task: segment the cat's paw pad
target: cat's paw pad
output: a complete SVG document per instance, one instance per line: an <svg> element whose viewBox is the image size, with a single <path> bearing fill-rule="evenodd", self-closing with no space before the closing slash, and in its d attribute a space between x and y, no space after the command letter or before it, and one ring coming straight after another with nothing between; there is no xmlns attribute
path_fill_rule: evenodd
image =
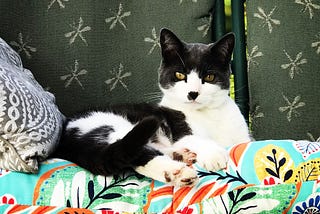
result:
<svg viewBox="0 0 320 214"><path fill-rule="evenodd" d="M165 171L165 174L164 174L166 182L173 184L174 186L178 186L182 187L187 186L193 186L197 183L198 179L197 172L193 169L184 165L184 166L178 169L175 169L171 171Z"/></svg>
<svg viewBox="0 0 320 214"><path fill-rule="evenodd" d="M212 171L217 171L223 169L224 169L227 167L228 157L228 151L223 148L218 147L211 151L206 151L201 154L198 155L197 162L199 165L207 170Z"/></svg>
<svg viewBox="0 0 320 214"><path fill-rule="evenodd" d="M173 153L173 159L179 161L181 161L187 164L187 166L191 166L193 164L197 161L197 154L193 152L186 148L185 148L178 150L174 152Z"/></svg>

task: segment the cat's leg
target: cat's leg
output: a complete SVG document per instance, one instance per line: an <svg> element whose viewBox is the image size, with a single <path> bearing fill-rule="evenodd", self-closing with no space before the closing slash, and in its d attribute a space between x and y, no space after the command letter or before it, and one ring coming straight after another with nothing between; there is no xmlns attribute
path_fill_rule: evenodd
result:
<svg viewBox="0 0 320 214"><path fill-rule="evenodd" d="M168 156L172 159L178 161L183 162L187 164L187 166L190 166L196 162L196 157L197 157L196 153L186 148L176 148L172 147L172 142L166 137L162 135L160 135L159 137L158 135L158 139L157 143L153 143L149 144L148 145L153 148Z"/></svg>
<svg viewBox="0 0 320 214"><path fill-rule="evenodd" d="M226 149L217 144L213 141L207 138L200 137L200 136L189 135L182 138L176 142L173 146L173 147L175 151L187 150L191 151L196 154L196 162L201 166L208 170L213 171L215 171L226 168L228 159L228 153Z"/></svg>
<svg viewBox="0 0 320 214"><path fill-rule="evenodd" d="M148 162L143 166L139 166L134 169L138 172L143 175L162 182L171 184L175 186L192 186L196 184L198 180L197 171L187 166L185 163L173 160L169 157L165 155L159 155L161 156L156 156Z"/></svg>
<svg viewBox="0 0 320 214"><path fill-rule="evenodd" d="M141 121L123 138L115 143L110 145L105 156L105 167L111 171L116 172L118 168L122 170L129 166L139 173L143 175L159 181L171 184L177 186L191 186L195 184L198 178L195 170L189 167L184 163L172 160L171 158L165 155L156 148L149 146L157 143L151 143L151 142L159 128L160 122L156 117L147 117Z"/></svg>

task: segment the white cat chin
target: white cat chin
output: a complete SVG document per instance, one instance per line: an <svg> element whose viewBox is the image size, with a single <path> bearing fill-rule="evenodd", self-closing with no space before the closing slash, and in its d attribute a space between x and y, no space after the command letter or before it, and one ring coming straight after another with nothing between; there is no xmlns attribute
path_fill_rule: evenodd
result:
<svg viewBox="0 0 320 214"><path fill-rule="evenodd" d="M174 109L182 111L189 110L194 111L192 110L199 111L200 111L204 109L213 109L218 108L226 102L228 97L227 96L223 97L219 97L218 99L204 102L200 102L184 101L183 102L175 100L174 98L166 96L164 96L161 101L160 104L160 105Z"/></svg>
<svg viewBox="0 0 320 214"><path fill-rule="evenodd" d="M185 109L196 110L200 110L206 108L215 108L219 107L225 102L228 97L228 90L224 90L218 89L212 87L210 91L208 90L203 90L200 94L196 100L189 100L187 97L186 91L183 92L175 89L161 89L163 93L163 97L161 102L160 104L164 106L165 106L179 110Z"/></svg>

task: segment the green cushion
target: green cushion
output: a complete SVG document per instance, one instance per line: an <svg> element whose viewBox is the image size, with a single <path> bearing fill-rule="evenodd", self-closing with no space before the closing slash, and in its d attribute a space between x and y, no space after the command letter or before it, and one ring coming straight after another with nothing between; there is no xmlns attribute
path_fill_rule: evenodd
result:
<svg viewBox="0 0 320 214"><path fill-rule="evenodd" d="M159 30L163 27L168 27L184 40L192 42L210 42L210 18L209 14L214 2L213 0L165 0L161 1L155 0L123 1L95 1L81 0L73 1L63 0L37 1L1 0L0 7L0 36L10 43L21 55L25 66L32 70L37 80L47 89L55 94L58 106L67 115L89 108L104 107L109 103L151 101L159 100L159 93L157 80L158 76L157 72L160 63L159 36ZM20 50L21 44L25 44L24 49Z"/></svg>
<svg viewBox="0 0 320 214"><path fill-rule="evenodd" d="M284 138L316 140L320 135L320 113L319 109L320 103L319 95L320 87L320 27L320 1L312 1L271 0L267 1L249 0L247 4L248 32L248 51L249 83L251 104L252 124L253 134L256 139L271 139Z"/></svg>

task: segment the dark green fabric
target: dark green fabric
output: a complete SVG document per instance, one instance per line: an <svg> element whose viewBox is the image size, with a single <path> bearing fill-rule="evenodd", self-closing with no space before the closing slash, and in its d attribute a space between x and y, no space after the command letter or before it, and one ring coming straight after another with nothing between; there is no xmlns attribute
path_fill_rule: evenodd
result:
<svg viewBox="0 0 320 214"><path fill-rule="evenodd" d="M249 86L250 92L253 136L257 139L283 138L317 140L320 135L320 113L319 109L320 103L319 95L320 87L320 1L286 0L270 0L266 1L252 0L247 0L247 7L248 31L248 64Z"/></svg>
<svg viewBox="0 0 320 214"><path fill-rule="evenodd" d="M110 103L149 101L154 101L155 92L159 92L157 80L157 72L160 62L160 55L158 39L159 31L163 26L172 30L185 41L196 42L210 42L210 11L213 5L213 0L159 0L120 1L64 0L30 1L22 0L0 0L0 36L19 52L26 67L31 70L40 84L56 96L57 104L63 113L68 115L89 108L102 107ZM81 34L76 34L79 30ZM23 46L23 50L19 49Z"/></svg>

